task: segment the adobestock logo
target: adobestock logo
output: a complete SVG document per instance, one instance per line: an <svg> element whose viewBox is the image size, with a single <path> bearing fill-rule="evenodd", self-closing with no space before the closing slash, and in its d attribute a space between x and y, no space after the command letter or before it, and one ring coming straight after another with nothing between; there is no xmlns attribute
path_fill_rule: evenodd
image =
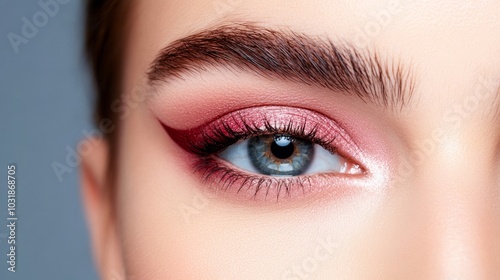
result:
<svg viewBox="0 0 500 280"><path fill-rule="evenodd" d="M338 248L338 244L333 241L331 236L326 237L328 238L318 238L317 240L318 244L310 254L305 257L291 268L285 271L282 275L282 280L298 280L311 278L315 278L314 275L320 268L321 265L325 263L330 259L331 259L334 253L334 250Z"/></svg>
<svg viewBox="0 0 500 280"><path fill-rule="evenodd" d="M54 18L58 14L60 10L60 5L64 5L70 2L70 0L40 0L38 3L41 9L35 12L30 18L22 17L21 20L23 24L21 28L19 33L10 32L6 35L15 53L19 53L19 46L22 44L26 44L38 34L40 28L42 28L48 24L50 18Z"/></svg>

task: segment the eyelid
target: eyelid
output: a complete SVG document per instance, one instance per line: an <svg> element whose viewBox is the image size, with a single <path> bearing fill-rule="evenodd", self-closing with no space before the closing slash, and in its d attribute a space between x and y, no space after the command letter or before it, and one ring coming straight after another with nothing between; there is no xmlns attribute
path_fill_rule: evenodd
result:
<svg viewBox="0 0 500 280"><path fill-rule="evenodd" d="M287 130L293 129L302 131L307 135L311 137L310 141L323 146L333 152L337 152L338 154L363 166L361 150L347 132L336 122L323 114L306 109L280 106L261 106L259 107L251 107L235 111L216 118L209 122L194 128L183 130L178 130L165 126L166 130L175 142L184 149L190 152L202 156L206 156L220 151L226 146L217 146L217 142L225 142L233 140L237 137L240 139L248 138L256 135L278 133ZM207 153L207 140L211 143L211 150ZM253 132L248 130L253 128ZM265 124L272 124L271 126Z"/></svg>

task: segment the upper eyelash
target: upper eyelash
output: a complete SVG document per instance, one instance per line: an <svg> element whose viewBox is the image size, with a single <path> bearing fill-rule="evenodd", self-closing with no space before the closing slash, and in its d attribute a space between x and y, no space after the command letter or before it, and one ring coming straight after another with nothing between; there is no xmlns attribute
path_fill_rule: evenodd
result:
<svg viewBox="0 0 500 280"><path fill-rule="evenodd" d="M239 119L243 124L243 131L236 131L224 122L221 126L213 126L211 130L206 130L201 133L204 140L202 145L196 145L191 142L191 150L196 152L200 157L194 164L194 171L202 173L202 180L209 183L212 178L221 187L219 188L226 190L233 186L237 181L242 180L237 192L239 192L246 186L247 188L254 187L255 189L253 196L254 199L262 189L266 189L266 198L271 187L277 188L276 199L278 200L283 190L289 197L291 187L296 186L300 187L304 193L306 188L311 186L311 175L288 177L290 178L275 178L263 175L243 174L214 158L213 155L220 152L231 145L242 139L246 139L257 136L268 134L284 133L289 134L296 138L301 138L323 146L332 153L336 153L336 148L331 146L336 137L326 140L318 137L318 126L314 125L311 129L306 130L307 124L307 119L304 119L300 125L290 119L285 125L280 126L275 123L273 124L267 119L264 120L264 127L260 127L254 123L247 122L241 115L237 115ZM213 136L206 132L209 131ZM317 173L315 176L322 175Z"/></svg>
<svg viewBox="0 0 500 280"><path fill-rule="evenodd" d="M317 137L318 125L314 125L310 130L306 131L307 123L307 119L304 118L303 122L298 125L293 121L291 120L280 128L276 123L272 124L268 119L264 119L264 127L262 128L254 123L250 123L247 121L240 115L238 115L238 120L242 122L244 130L240 132L233 129L225 123L220 126L213 126L211 130L205 130L201 132L202 136L204 140L202 145L198 145L191 143L191 149L197 154L201 156L208 156L220 152L224 149L240 140L262 135L285 133L291 135L296 138L304 139L323 146L326 149L333 153L336 153L336 148L331 146L331 144L335 139L336 135L331 139L327 140ZM209 132L214 135L215 136L210 135Z"/></svg>

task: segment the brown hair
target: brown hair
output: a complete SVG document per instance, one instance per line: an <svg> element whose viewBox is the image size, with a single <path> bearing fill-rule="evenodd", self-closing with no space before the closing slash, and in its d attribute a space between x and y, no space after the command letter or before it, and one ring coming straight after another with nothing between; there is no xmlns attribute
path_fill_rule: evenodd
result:
<svg viewBox="0 0 500 280"><path fill-rule="evenodd" d="M115 128L104 136L108 142L109 150L109 154L108 177L109 183L108 193L112 196L114 193L113 189L115 173L115 164L117 152L119 120L116 113L112 108L113 101L120 98L122 90L121 86L124 61L123 57L127 38L127 21L131 3L133 1L121 0L88 0L86 11L85 34L85 51L91 68L96 89L96 96L94 114L94 121L97 125L102 120L110 120Z"/></svg>

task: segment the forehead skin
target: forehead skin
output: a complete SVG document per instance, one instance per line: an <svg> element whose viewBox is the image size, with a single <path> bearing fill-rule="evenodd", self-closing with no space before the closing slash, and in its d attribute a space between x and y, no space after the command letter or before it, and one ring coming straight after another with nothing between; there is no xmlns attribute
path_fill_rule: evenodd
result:
<svg viewBox="0 0 500 280"><path fill-rule="evenodd" d="M229 0L227 1L187 1L180 3L173 1L137 1L133 21L133 30L129 47L128 63L132 66L127 68L126 77L135 77L135 80L124 79L133 85L141 83L149 65L157 54L159 50L173 41L211 27L233 22L246 21L255 22L262 26L280 29L285 28L298 32L330 38L334 41L341 40L351 43L360 48L376 49L384 56L394 57L414 66L419 85L418 106L412 115L420 119L422 114L429 115L432 111L441 114L452 99L459 102L474 91L474 87L484 78L490 80L499 78L500 40L498 35L500 24L497 15L500 4L492 1L471 4L461 1L366 1L358 3L352 3L348 1L315 1L311 2L297 1L249 1ZM443 99L449 102L437 102Z"/></svg>
<svg viewBox="0 0 500 280"><path fill-rule="evenodd" d="M319 280L333 277L358 279L383 278L485 279L495 274L495 262L500 256L494 237L498 235L498 161L500 130L496 119L498 107L496 96L500 71L500 1L438 1L297 1L293 0L259 1L226 0L218 1L177 1L149 0L135 2L131 19L131 31L125 58L124 93L128 93L143 82L149 67L161 49L174 41L206 29L233 22L245 21L269 28L282 29L349 42L358 48L376 50L384 57L395 58L412 67L417 84L411 107L398 115L387 116L395 138L400 139L402 148L395 153L404 156L432 137L437 127L442 135L424 164L417 166L411 181L392 185L390 195L356 199L340 207L294 209L272 212L249 212L245 209L232 209L212 198L195 221L186 224L182 217L182 205L192 206L197 197L193 185L197 181L178 175L194 177L178 166L179 151L171 141L161 151L173 157L160 159L156 147L164 145L159 139L167 138L151 123L155 120L140 107L123 120L118 202L126 266L131 275L140 275L147 279L160 279L167 275L174 279L280 279L286 269L299 265L326 240L335 240L335 252L312 271ZM447 121L451 111L460 116L460 121ZM165 113L175 119L175 110L170 110L167 103ZM459 112L471 102L476 102L473 109ZM173 103L185 97L172 94ZM477 95L480 90L487 90L487 94ZM144 135L154 136L146 141Z"/></svg>

